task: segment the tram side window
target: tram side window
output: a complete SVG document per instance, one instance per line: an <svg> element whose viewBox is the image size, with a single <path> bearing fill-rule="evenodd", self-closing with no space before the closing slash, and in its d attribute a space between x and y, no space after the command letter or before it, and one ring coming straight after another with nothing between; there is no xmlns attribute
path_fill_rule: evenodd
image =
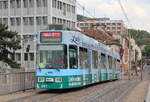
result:
<svg viewBox="0 0 150 102"><path fill-rule="evenodd" d="M79 49L80 63L80 67L81 69L85 69L89 67L88 64L89 66L88 59L88 50L85 48L80 47Z"/></svg>
<svg viewBox="0 0 150 102"><path fill-rule="evenodd" d="M113 64L113 60L111 56L108 56L109 69L112 69Z"/></svg>
<svg viewBox="0 0 150 102"><path fill-rule="evenodd" d="M116 65L116 70L118 70L119 72L120 68L120 61L118 59Z"/></svg>
<svg viewBox="0 0 150 102"><path fill-rule="evenodd" d="M77 49L77 46L70 45L69 48L69 54L70 68L73 69L77 69L78 67L78 56L77 58L78 54L77 51L78 53Z"/></svg>
<svg viewBox="0 0 150 102"><path fill-rule="evenodd" d="M113 70L116 70L116 59L114 59L113 64Z"/></svg>
<svg viewBox="0 0 150 102"><path fill-rule="evenodd" d="M101 54L101 67L102 69L106 69L107 68L106 65L107 64L106 55L105 54Z"/></svg>
<svg viewBox="0 0 150 102"><path fill-rule="evenodd" d="M96 51L92 51L92 67L96 69L98 68L98 52Z"/></svg>

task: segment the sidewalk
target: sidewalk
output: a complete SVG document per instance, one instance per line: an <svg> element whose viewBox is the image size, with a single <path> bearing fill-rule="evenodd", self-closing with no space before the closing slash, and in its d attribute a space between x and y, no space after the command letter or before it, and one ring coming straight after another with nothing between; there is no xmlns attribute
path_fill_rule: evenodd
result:
<svg viewBox="0 0 150 102"><path fill-rule="evenodd" d="M150 102L150 83L149 86L147 96L145 102Z"/></svg>
<svg viewBox="0 0 150 102"><path fill-rule="evenodd" d="M149 81L147 80L141 82L140 83L133 88L133 89L129 91L127 95L123 98L123 102L144 102L147 96L147 93L149 85ZM148 102L150 102L149 100Z"/></svg>

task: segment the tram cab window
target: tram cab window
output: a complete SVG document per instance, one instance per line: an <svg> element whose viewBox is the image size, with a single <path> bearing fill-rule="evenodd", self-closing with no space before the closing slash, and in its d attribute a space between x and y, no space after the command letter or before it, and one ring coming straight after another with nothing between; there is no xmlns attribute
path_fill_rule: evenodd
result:
<svg viewBox="0 0 150 102"><path fill-rule="evenodd" d="M106 68L107 63L106 56L105 54L101 54L101 67L102 69L106 69L107 67Z"/></svg>
<svg viewBox="0 0 150 102"><path fill-rule="evenodd" d="M113 60L111 56L108 56L108 59L109 69L112 69L113 64Z"/></svg>
<svg viewBox="0 0 150 102"><path fill-rule="evenodd" d="M77 46L70 45L69 48L69 54L70 68L73 69L77 69L78 67L78 55L77 51L78 53Z"/></svg>
<svg viewBox="0 0 150 102"><path fill-rule="evenodd" d="M89 68L88 57L88 50L85 48L80 47L79 49L80 63L80 69L85 69Z"/></svg>
<svg viewBox="0 0 150 102"><path fill-rule="evenodd" d="M98 52L96 51L92 51L92 67L96 69L98 68Z"/></svg>
<svg viewBox="0 0 150 102"><path fill-rule="evenodd" d="M38 60L39 68L48 69L62 69L67 68L67 46L65 45L39 45L38 48L38 57L37 55Z"/></svg>

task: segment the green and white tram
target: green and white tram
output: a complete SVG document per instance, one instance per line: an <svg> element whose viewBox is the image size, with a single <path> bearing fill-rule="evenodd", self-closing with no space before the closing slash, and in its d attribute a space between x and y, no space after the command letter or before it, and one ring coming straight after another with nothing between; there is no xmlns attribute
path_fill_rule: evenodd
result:
<svg viewBox="0 0 150 102"><path fill-rule="evenodd" d="M36 85L38 89L63 89L72 88L83 87L83 86L95 83L106 81L119 79L120 77L120 58L119 53L116 52L107 47L105 44L101 43L96 40L85 35L77 31L55 30L42 30L38 32L37 49L37 67L36 74L37 80Z"/></svg>

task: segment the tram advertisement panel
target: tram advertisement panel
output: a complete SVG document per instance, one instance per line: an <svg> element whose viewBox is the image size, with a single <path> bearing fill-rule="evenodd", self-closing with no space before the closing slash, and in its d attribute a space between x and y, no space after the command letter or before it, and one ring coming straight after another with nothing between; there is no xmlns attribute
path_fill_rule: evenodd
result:
<svg viewBox="0 0 150 102"><path fill-rule="evenodd" d="M41 32L40 35L40 42L43 43L58 43L62 42L62 33L60 32Z"/></svg>

